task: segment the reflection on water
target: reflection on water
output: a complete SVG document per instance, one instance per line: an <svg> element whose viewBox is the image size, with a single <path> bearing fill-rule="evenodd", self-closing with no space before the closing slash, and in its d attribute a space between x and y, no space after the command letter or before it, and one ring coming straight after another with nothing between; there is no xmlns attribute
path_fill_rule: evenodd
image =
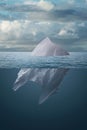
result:
<svg viewBox="0 0 87 130"><path fill-rule="evenodd" d="M38 105L38 102L39 96L41 92L41 85L43 84L39 78L40 82L38 80L38 76L42 78L46 71L41 75L41 70L39 73L38 69L34 70L31 77L32 81L29 82L24 85L24 87L20 88L18 91L14 92L12 88L15 80L19 71L19 69L0 69L0 130L5 130L9 129L10 130L20 130L29 129L31 130L36 129L46 129L71 130L86 130L87 128L87 69L71 69L65 72L62 77L62 82L60 83L58 93L52 96L50 96L50 98L40 105ZM51 69L49 67L47 72L46 77L54 76L52 77L54 77L51 82L50 84L53 90L52 85L56 87L58 74L60 71L53 74ZM47 79L45 78L43 81L45 85L49 84ZM36 75L34 78L34 73L36 73ZM50 90L50 86L49 85L48 90ZM58 70L56 69L58 68L54 69L53 70ZM48 73L50 75L48 76L47 75ZM38 81L38 82L37 83L34 81ZM51 71L51 76L50 74ZM43 88L45 87L44 85Z"/></svg>
<svg viewBox="0 0 87 130"><path fill-rule="evenodd" d="M42 88L42 93L40 97L39 104L43 103L49 96L57 92L58 90L59 85L63 79L65 75L68 70L69 69L59 69L55 68L57 69L53 68L54 69L47 68L43 69L45 68L41 69L41 68L32 69L28 68L28 70L26 67L25 69L21 69L18 74L18 76L15 82L13 90L14 88L15 92L18 88L26 84L26 82L31 81L38 83Z"/></svg>

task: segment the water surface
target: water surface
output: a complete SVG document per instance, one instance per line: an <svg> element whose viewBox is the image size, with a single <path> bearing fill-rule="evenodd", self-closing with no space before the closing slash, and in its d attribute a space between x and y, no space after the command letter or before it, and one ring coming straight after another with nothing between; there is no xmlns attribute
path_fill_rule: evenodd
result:
<svg viewBox="0 0 87 130"><path fill-rule="evenodd" d="M42 68L48 67L51 68L87 68L87 53L85 52L70 52L70 55L64 56L59 56L51 57L53 56L45 57L40 57L30 56L30 53L28 52L0 52L0 68L27 68L25 67L29 68L27 67L33 68L31 67L36 68L36 67L39 68L37 67Z"/></svg>

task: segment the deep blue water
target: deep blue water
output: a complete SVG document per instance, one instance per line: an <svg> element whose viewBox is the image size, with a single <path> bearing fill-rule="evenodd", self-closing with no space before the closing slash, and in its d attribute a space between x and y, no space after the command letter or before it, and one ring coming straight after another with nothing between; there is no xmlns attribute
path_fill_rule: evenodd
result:
<svg viewBox="0 0 87 130"><path fill-rule="evenodd" d="M22 58L20 54L20 53L14 53L15 55L9 55L12 54L12 53L9 53L4 55L0 55L0 130L36 130L49 130L47 129L54 130L87 130L87 75L86 62L86 53L72 53L72 58L66 57L69 59L69 63L71 67L65 76L59 87L58 93L55 94L47 99L43 104L39 105L38 102L39 97L41 92L41 87L34 83L30 82L29 82L18 90L18 91L14 92L12 88L15 80L19 71L21 66L24 67L26 63L22 63L22 61L26 61L27 65L31 66L29 67L35 67L35 66L35 62L38 66L40 62L43 68L45 65L47 59L43 60L39 59L35 61L34 59L31 59L34 63L33 62L34 66L31 65L27 58L28 58L29 54L28 53L21 53L22 54ZM53 60L53 56L48 58L50 64L48 68L52 69L53 64L56 69L55 63L56 61L55 58L58 59L63 59L64 63L65 57L57 58L56 56ZM83 68L82 66L78 67L81 60L83 60ZM77 61L77 63L75 59L76 55L78 55ZM9 59L8 55L11 57ZM72 60L74 58L75 62ZM72 64L74 63L72 62L76 63L78 64ZM29 60L30 62L30 57L29 56ZM77 54L81 54L80 56ZM23 57L24 55L26 58Z"/></svg>

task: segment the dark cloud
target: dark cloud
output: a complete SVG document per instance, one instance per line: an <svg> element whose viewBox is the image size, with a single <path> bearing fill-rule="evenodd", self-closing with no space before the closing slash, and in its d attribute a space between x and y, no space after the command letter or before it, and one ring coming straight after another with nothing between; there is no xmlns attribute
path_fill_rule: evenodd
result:
<svg viewBox="0 0 87 130"><path fill-rule="evenodd" d="M11 13L12 16L10 16L14 18L12 19L24 19L31 20L36 21L34 20L41 21L66 21L64 22L69 21L82 20L83 21L87 20L87 14L82 13L77 11L73 9L74 10L70 9L72 10L68 9L70 10L66 9L68 10L54 10L49 12L43 11L37 11L39 12L35 11L31 12L30 11L27 13L23 12L19 13L15 13L13 11L13 14ZM14 17L13 15L14 14ZM16 16L18 17L15 17Z"/></svg>
<svg viewBox="0 0 87 130"><path fill-rule="evenodd" d="M51 10L47 11L48 10L42 10L44 9L36 5L24 5L26 4L22 5L24 4L14 5L8 5L4 3L0 5L0 9L2 13L2 15L0 15L1 19L14 20L20 19L35 20L53 21L57 21L60 20L65 21L69 20L67 21L82 20L87 20L87 10L86 8L82 8L82 10L80 7L76 8L77 7L72 7L71 9L68 7L65 9L61 7L61 9L57 9L57 7L56 7ZM3 12L4 11L10 12L9 13L8 12L6 16Z"/></svg>
<svg viewBox="0 0 87 130"><path fill-rule="evenodd" d="M4 4L0 4L0 10L5 11L19 12L26 12L33 11L37 11L37 12L41 10L36 6L28 5L7 5L3 3Z"/></svg>

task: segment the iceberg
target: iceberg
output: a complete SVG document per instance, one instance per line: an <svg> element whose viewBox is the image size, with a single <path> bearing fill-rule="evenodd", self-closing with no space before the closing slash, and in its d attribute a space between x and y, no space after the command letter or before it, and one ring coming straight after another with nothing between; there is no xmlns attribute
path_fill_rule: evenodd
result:
<svg viewBox="0 0 87 130"><path fill-rule="evenodd" d="M48 37L46 38L40 42L32 52L31 55L34 56L58 56L69 55L69 53L65 50L59 46L60 45L53 43Z"/></svg>
<svg viewBox="0 0 87 130"><path fill-rule="evenodd" d="M54 94L58 91L59 86L65 75L68 70L69 69L63 68L51 68L53 69L49 68L22 68L19 72L16 80L14 84L13 90L15 91L19 89L20 87L25 85L28 81L31 81L38 84L38 85L42 87L42 90L41 95L39 100L39 104L42 104L46 99L47 101L48 97ZM49 38L45 38L44 40L40 42L32 52L31 55L34 56L62 56L69 55L69 53L58 45L52 42Z"/></svg>

